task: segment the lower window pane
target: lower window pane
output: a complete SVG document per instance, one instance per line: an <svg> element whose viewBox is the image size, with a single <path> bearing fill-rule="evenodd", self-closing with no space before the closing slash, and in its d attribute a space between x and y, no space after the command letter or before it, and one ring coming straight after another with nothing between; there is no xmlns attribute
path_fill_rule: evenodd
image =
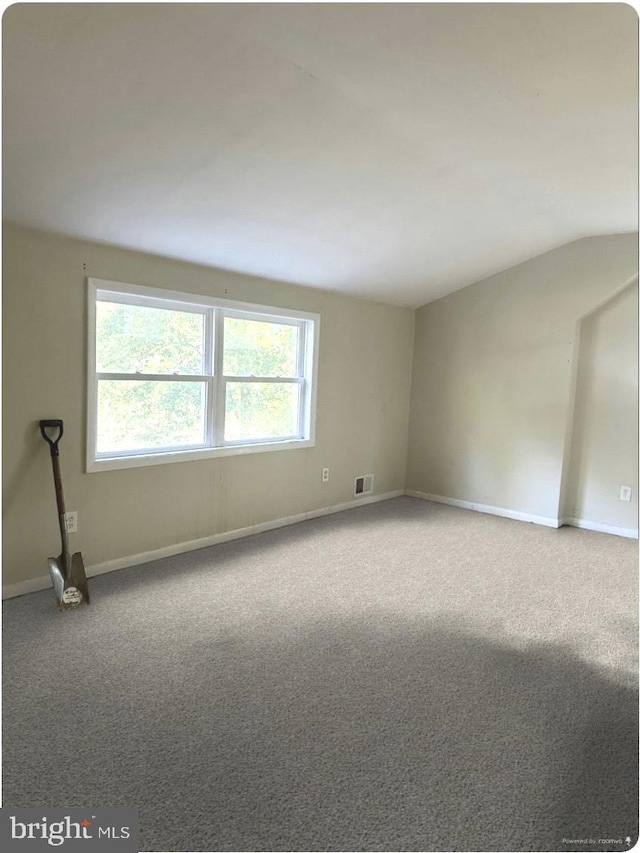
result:
<svg viewBox="0 0 640 853"><path fill-rule="evenodd" d="M237 382L227 381L226 390L225 425L225 441L236 441L295 436L299 435L299 385L295 383L283 383Z"/></svg>
<svg viewBox="0 0 640 853"><path fill-rule="evenodd" d="M101 453L196 445L205 443L206 421L206 383L171 381L145 381L99 380L98 397L97 452Z"/></svg>

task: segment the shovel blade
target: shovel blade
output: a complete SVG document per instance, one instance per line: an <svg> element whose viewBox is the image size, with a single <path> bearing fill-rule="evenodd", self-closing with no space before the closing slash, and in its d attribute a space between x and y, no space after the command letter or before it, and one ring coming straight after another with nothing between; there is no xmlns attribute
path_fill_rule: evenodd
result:
<svg viewBox="0 0 640 853"><path fill-rule="evenodd" d="M53 557L48 557L49 571L57 603L60 609L64 609L62 605L64 589L66 584L66 580L64 572L57 559Z"/></svg>
<svg viewBox="0 0 640 853"><path fill-rule="evenodd" d="M50 557L48 561L50 574L58 608L62 610L72 609L83 603L89 603L89 594L87 580L81 553L77 552L71 558L62 556L57 558Z"/></svg>
<svg viewBox="0 0 640 853"><path fill-rule="evenodd" d="M90 599L88 585L83 559L81 552L77 552L72 555L71 561L70 578L73 585L81 592L83 602L89 605Z"/></svg>

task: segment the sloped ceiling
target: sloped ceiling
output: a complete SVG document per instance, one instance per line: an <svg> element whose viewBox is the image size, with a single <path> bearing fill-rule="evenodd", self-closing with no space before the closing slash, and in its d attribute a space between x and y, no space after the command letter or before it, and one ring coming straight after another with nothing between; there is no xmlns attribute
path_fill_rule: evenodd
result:
<svg viewBox="0 0 640 853"><path fill-rule="evenodd" d="M586 235L630 231L637 228L636 128L637 18L631 6L616 4L86 4L14 4L4 14L4 215L8 221L239 271L406 305L419 305L566 242Z"/></svg>

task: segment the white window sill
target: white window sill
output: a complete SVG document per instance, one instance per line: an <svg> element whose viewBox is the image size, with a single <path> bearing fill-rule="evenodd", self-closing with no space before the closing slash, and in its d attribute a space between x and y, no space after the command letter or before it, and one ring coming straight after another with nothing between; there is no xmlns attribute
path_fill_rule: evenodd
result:
<svg viewBox="0 0 640 853"><path fill-rule="evenodd" d="M289 439L277 441L234 445L229 445L222 447L149 453L131 456L126 456L102 458L87 462L87 473L136 467L152 466L177 462L195 461L218 457L298 449L306 448L315 446L315 441L311 439Z"/></svg>

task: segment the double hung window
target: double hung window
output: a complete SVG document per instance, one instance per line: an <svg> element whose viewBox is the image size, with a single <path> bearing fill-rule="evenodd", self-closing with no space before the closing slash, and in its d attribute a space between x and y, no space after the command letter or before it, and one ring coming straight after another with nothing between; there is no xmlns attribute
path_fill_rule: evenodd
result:
<svg viewBox="0 0 640 853"><path fill-rule="evenodd" d="M262 450L309 446L314 442L315 367L319 321L317 315L89 279L89 362L88 471Z"/></svg>

